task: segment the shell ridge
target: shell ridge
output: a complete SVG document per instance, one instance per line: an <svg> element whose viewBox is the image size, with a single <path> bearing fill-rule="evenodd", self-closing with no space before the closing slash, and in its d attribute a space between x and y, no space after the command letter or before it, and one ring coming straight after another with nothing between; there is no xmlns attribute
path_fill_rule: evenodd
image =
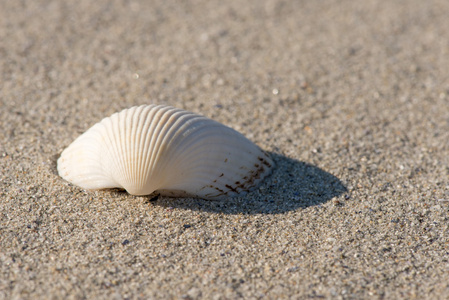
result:
<svg viewBox="0 0 449 300"><path fill-rule="evenodd" d="M198 117L188 120L188 122L195 123L195 128L193 128L186 133L185 132L182 136L178 136L177 139L173 140L169 146L172 149L176 149L176 153L170 155L172 156L171 160L174 165L178 166L185 165L185 161L191 161L190 158L186 153L190 153L194 149L203 147L203 144L197 143L209 136L220 136L221 131L220 124L212 121L203 117L196 116ZM186 168L190 168L187 165Z"/></svg>
<svg viewBox="0 0 449 300"><path fill-rule="evenodd" d="M161 109L162 113L158 122L157 131L156 137L151 148L151 152L152 158L148 166L148 168L152 174L158 174L157 178L152 178L154 186L157 187L160 185L161 179L163 174L157 172L158 166L164 163L159 157L159 154L163 145L163 141L167 138L167 132L173 125L171 121L173 115L177 113L177 109L170 107L165 107Z"/></svg>
<svg viewBox="0 0 449 300"><path fill-rule="evenodd" d="M216 124L209 122L209 120L197 117L189 120L189 122L197 122L196 128L184 133L183 135L178 137L172 140L169 146L170 149L177 149L173 155L172 160L174 164L178 165L184 160L185 162L184 156L185 152L191 149L192 145L197 144L199 140L205 139L208 135L211 135L211 132L219 128ZM198 147L202 147L201 145L197 145Z"/></svg>
<svg viewBox="0 0 449 300"><path fill-rule="evenodd" d="M228 136L232 138L232 135L225 135L223 131L219 132L221 134L214 133L212 127L205 127L199 132L195 132L197 133L195 137L197 139L191 139L188 144L183 147L179 154L182 159L190 160L191 162L191 157L198 156L197 151L203 148L207 149L206 145L211 147L209 149L204 151L221 152L225 150L228 151L235 152L235 146L231 145L228 140L223 143L223 136ZM208 139L207 143L198 144L198 140L206 139L207 137ZM189 150L189 156L184 154ZM252 146L252 144L245 141L245 143ZM238 156L243 154L246 152L240 153L239 151ZM204 157L203 155L199 155L199 157ZM253 149L257 151L257 148Z"/></svg>
<svg viewBox="0 0 449 300"><path fill-rule="evenodd" d="M123 169L124 163L123 146L121 142L122 136L120 128L121 122L121 117L125 111L115 114L111 116L110 129L110 136L112 143L112 150L113 156L116 161L112 169L110 169L111 173L110 174L113 179L118 182L123 181L119 178L125 178L126 183L126 176ZM120 182L121 186L124 187L123 184L125 182Z"/></svg>
<svg viewBox="0 0 449 300"><path fill-rule="evenodd" d="M144 185L158 186L153 177L153 166L155 159L154 151L160 134L161 128L163 125L161 121L166 112L167 107L161 107L161 109L155 109L155 113L153 117L150 121L151 122L151 126L146 138L149 136L149 140L145 146L143 163L142 164L142 174L145 174L145 180L143 184Z"/></svg>
<svg viewBox="0 0 449 300"><path fill-rule="evenodd" d="M190 165L188 159L184 159L182 154L190 148L184 146L183 144L189 141L195 143L196 139L199 135L195 135L200 127L196 125L196 128L189 130L186 134L186 126L189 127L198 120L202 120L202 118L194 114L184 115L179 128L176 128L176 132L170 141L169 140L166 147L167 151L162 155L169 158L161 168L168 169L176 168L177 172L170 176L170 181L175 182L179 181L186 174L190 174L189 169ZM202 126L204 127L208 124L204 124ZM183 134L176 134L181 132ZM169 186L163 185L165 187ZM190 137L193 135L193 138Z"/></svg>
<svg viewBox="0 0 449 300"><path fill-rule="evenodd" d="M129 110L125 117L126 117L125 127L126 131L127 140L126 147L126 160L127 164L126 169L128 179L128 183L134 186L136 185L135 178L134 152L132 151L135 146L135 131L136 125L135 127L134 120L135 116L139 114L139 107L133 107L129 109Z"/></svg>
<svg viewBox="0 0 449 300"><path fill-rule="evenodd" d="M134 152L132 151L135 146L135 128L134 124L135 116L139 115L140 111L139 107L131 107L128 111L124 116L126 121L124 123L124 130L126 138L125 137L126 142L125 147L126 151L125 155L125 159L126 165L124 166L128 183L136 187L135 177L134 162Z"/></svg>
<svg viewBox="0 0 449 300"><path fill-rule="evenodd" d="M176 164L173 164L173 152L176 152L178 149L172 143L173 140L178 138L184 124L186 118L191 118L193 115L181 110L176 110L169 118L163 131L163 138L158 144L154 152L155 160L159 164L152 166L155 173L162 175L159 179L160 184L164 185L165 181L172 179L173 178L167 178L166 171L171 166L176 166Z"/></svg>
<svg viewBox="0 0 449 300"><path fill-rule="evenodd" d="M178 178L186 174L189 174L187 167L179 171L179 167L185 165L177 160L174 154L176 153L180 154L182 161L182 153L186 150L181 147L182 143L189 140L188 138L202 128L208 128L210 124L216 125L220 125L220 124L197 114L176 109L170 117L169 130L163 134L164 138L158 145L165 145L162 147L154 147L159 150L154 150L155 160L159 163L154 167L153 172L159 174L158 179L161 185L158 185L158 189L167 188L181 180ZM178 169L176 173L168 178L166 171L174 168ZM173 123L171 122L175 117L177 120ZM192 143L195 143L196 140L192 138ZM163 159L168 156L170 160ZM167 186L166 181L170 182Z"/></svg>
<svg viewBox="0 0 449 300"><path fill-rule="evenodd" d="M116 158L113 152L114 150L112 146L113 142L111 138L111 134L109 127L110 127L111 119L109 118L104 118L98 125L98 133L102 136L102 140L99 142L102 155L99 158L101 162L101 166L106 176L108 176L112 181L116 180L111 176L112 172L111 171L112 165L116 164ZM88 135L93 128L84 133Z"/></svg>
<svg viewBox="0 0 449 300"><path fill-rule="evenodd" d="M140 173L140 169L139 158L140 154L139 149L141 149L143 140L143 128L146 128L145 124L147 119L145 114L148 114L149 109L144 106L140 106L136 108L136 113L134 114L132 126L133 130L131 134L131 139L134 138L134 142L130 144L131 161L132 169L129 171L137 178L133 178L135 181L135 186L143 186L143 176L137 176L142 173Z"/></svg>
<svg viewBox="0 0 449 300"><path fill-rule="evenodd" d="M111 179L116 182L120 188L124 188L124 182L120 179L124 177L123 176L121 167L123 163L122 161L123 157L122 152L119 145L120 141L119 133L115 124L119 122L119 115L122 112L113 114L110 118L105 120L103 124L106 132L105 135L107 138L104 145L106 149L104 150L108 155L104 157L104 167Z"/></svg>
<svg viewBox="0 0 449 300"><path fill-rule="evenodd" d="M155 125L157 118L158 106L152 105L143 108L142 114L140 118L144 119L143 126L138 135L139 139L140 146L135 149L137 158L139 156L138 168L137 166L139 180L138 181L138 185L141 189L152 190L153 188L152 177L152 173L147 171L147 167L148 161L151 161L152 157L152 152L151 145L153 141L154 137Z"/></svg>
<svg viewBox="0 0 449 300"><path fill-rule="evenodd" d="M148 162L152 160L152 144L154 139L156 123L157 123L158 119L157 115L158 111L157 106L151 106L142 113L145 119L145 127L141 129L140 139L143 139L142 143L143 147L136 148L136 151L142 151L138 155L141 157L138 168L140 176L139 185L142 189L146 185L150 184L151 185L145 189L152 189L152 183L151 181L152 177L152 173L147 169Z"/></svg>
<svg viewBox="0 0 449 300"><path fill-rule="evenodd" d="M117 116L117 121L113 123L115 124L114 130L115 132L114 139L118 147L116 148L118 156L120 159L118 167L118 173L124 181L125 185L128 181L127 173L125 169L126 167L126 154L127 156L126 150L127 138L125 129L126 123L126 117L127 111L121 111ZM116 174L113 175L116 176Z"/></svg>
<svg viewBox="0 0 449 300"><path fill-rule="evenodd" d="M188 138L193 134L197 134L201 133L199 132L201 128L198 126L194 129L196 130L191 130L188 132L184 132L180 135L175 136L168 142L167 147L168 148L170 152L174 152L180 154L186 149L188 149L189 145L196 142L198 138L200 138L198 135L191 139ZM186 123L188 122L197 121L197 118L194 116L188 116L191 118L186 121ZM184 131L186 124L180 124L181 126L176 130L179 131ZM204 124L203 127L207 127L207 124Z"/></svg>
<svg viewBox="0 0 449 300"><path fill-rule="evenodd" d="M152 136L151 132L152 128L152 121L155 111L152 106L148 107L144 107L140 116L141 121L143 125L141 127L136 136L139 142L137 147L135 149L136 153L136 157L140 157L143 155L148 155L148 147ZM144 165L146 158L145 156L138 164L136 161L136 174L140 174L140 178L137 185L142 186L145 180L144 175Z"/></svg>

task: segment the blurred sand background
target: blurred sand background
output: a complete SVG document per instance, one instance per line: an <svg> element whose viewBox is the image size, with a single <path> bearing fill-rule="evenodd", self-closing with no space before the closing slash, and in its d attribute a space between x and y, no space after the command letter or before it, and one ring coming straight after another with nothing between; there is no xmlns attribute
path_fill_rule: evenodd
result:
<svg viewBox="0 0 449 300"><path fill-rule="evenodd" d="M98 1L16 1L0 0L0 299L287 299L329 298L336 299L449 299L449 0L287 1L140 1L136 0ZM260 188L244 197L223 201L138 197L115 191L85 191L62 180L56 173L56 158L76 137L104 117L129 106L153 103L167 104L203 114L236 129L273 155L278 167Z"/></svg>

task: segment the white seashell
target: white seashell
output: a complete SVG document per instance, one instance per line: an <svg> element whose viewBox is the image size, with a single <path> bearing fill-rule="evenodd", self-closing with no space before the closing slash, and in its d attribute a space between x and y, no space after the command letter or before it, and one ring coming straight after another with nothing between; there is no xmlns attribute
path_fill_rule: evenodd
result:
<svg viewBox="0 0 449 300"><path fill-rule="evenodd" d="M76 139L70 146L63 151L57 163L59 175L68 181L85 189L125 188L132 195L147 195L156 191L166 196L191 196L209 199L223 199L229 196L241 195L255 188L270 172L274 164L269 155L238 132L206 117L172 107L159 105L145 105L126 109L102 120Z"/></svg>

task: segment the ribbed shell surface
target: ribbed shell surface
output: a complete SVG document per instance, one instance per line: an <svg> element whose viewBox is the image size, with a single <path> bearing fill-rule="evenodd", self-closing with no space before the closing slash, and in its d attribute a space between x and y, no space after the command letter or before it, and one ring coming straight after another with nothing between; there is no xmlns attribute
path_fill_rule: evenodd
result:
<svg viewBox="0 0 449 300"><path fill-rule="evenodd" d="M236 131L210 119L193 113L167 106L145 105L124 110L102 120L79 137L63 152L58 160L58 171L61 177L74 184L86 189L122 188L135 195L146 195L157 191L163 195L174 196L193 196L208 199L220 199L245 193L258 185L271 171L273 163L268 154Z"/></svg>

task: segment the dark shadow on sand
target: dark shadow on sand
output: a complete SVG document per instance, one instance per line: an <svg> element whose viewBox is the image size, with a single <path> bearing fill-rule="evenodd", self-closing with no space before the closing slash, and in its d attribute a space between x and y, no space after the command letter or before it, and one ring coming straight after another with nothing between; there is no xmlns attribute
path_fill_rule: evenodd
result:
<svg viewBox="0 0 449 300"><path fill-rule="evenodd" d="M166 207L205 211L216 213L233 214L278 214L283 213L301 208L318 205L326 202L348 191L338 178L315 166L302 162L288 158L279 154L271 153L271 155L276 164L276 166L271 176L266 179L259 188L245 196L214 201L191 198L175 198L148 196L146 201L151 204Z"/></svg>

